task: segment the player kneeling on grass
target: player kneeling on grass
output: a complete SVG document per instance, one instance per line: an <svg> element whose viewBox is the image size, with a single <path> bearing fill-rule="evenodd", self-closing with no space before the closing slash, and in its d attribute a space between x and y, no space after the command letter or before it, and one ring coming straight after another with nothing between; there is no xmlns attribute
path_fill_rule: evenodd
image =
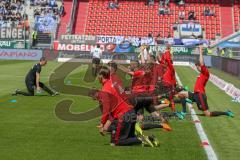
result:
<svg viewBox="0 0 240 160"><path fill-rule="evenodd" d="M100 91L95 90L95 92L90 94L91 96L99 101L102 107L102 113L101 124L97 127L99 127L99 132L103 135L105 135L113 121L117 122L116 127L111 132L111 145L119 145L119 146L139 144L146 144L152 146L150 147L157 146L158 144L158 140L157 142L156 138L152 137L143 136L142 133L138 133L138 136L135 135L135 131L136 115L133 109L133 106L129 105L126 101L122 99L117 91L113 86L113 84L110 78L110 70L106 67L102 67L102 68L99 73L99 81L102 85L102 90Z"/></svg>
<svg viewBox="0 0 240 160"><path fill-rule="evenodd" d="M228 110L229 111L224 112L220 111L215 111L211 112L207 109L209 109L207 101L207 97L205 91L205 87L208 81L210 75L208 70L206 66L204 65L204 61L202 53L202 47L200 46L199 48L200 52L200 56L199 61L196 62L195 65L200 74L197 78L194 89L194 93L189 91L183 91L178 94L178 97L184 99L185 101L185 103L183 103L183 111L186 111L186 102L185 98L189 98L187 99L193 102L196 102L199 109L203 111L205 116L209 116L210 117L215 116L219 116L224 115L232 117L234 116L232 112Z"/></svg>
<svg viewBox="0 0 240 160"><path fill-rule="evenodd" d="M45 66L47 63L47 61L45 57L42 57L40 60L40 62L34 65L30 70L27 75L25 79L25 82L28 92L23 92L18 89L16 89L16 91L11 95L19 95L30 96L34 96L34 90L36 87L37 93L41 93L41 91L42 89L48 93L52 96L58 95L58 93L56 92L54 92L45 85L44 83L40 82L40 74L42 66Z"/></svg>

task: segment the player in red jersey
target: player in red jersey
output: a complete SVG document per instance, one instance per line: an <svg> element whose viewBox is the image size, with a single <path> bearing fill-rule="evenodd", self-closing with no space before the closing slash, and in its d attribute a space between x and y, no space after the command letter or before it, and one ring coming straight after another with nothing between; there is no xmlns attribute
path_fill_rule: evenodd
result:
<svg viewBox="0 0 240 160"><path fill-rule="evenodd" d="M164 103L167 101L161 101L159 100L163 98L159 95L155 94L155 85L156 85L153 80L153 78L157 78L157 77L153 75L158 71L154 72L157 69L161 69L160 67L156 68L158 64L155 64L155 58L154 56L150 56L148 57L148 61L146 64L145 61L141 67L140 64L136 62L132 62L130 65L130 72L127 68L121 67L122 70L128 74L132 75L132 91L130 99L130 101L133 105L136 112L137 113L138 121L143 122L144 122L144 107L152 116L161 118L160 119L160 121L165 122L163 118L155 108L156 107L154 106L159 107L159 105L165 105L165 107L169 106L169 102L168 104L158 104L160 103ZM149 124L143 125L143 129L159 128L163 128L167 130L171 130L171 129L167 124L161 123L160 125L156 124Z"/></svg>
<svg viewBox="0 0 240 160"><path fill-rule="evenodd" d="M161 61L160 59L160 64L162 64L166 66L167 66L167 68L165 74L164 74L162 79L163 87L164 88L167 90L171 90L174 91L177 84L176 81L175 74L175 70L173 65L172 56L170 52L171 48L171 47L172 46L168 45L165 52L162 56ZM175 106L173 98L174 97L174 93L171 93L169 97L169 99L171 102L171 107L172 111L175 111Z"/></svg>
<svg viewBox="0 0 240 160"><path fill-rule="evenodd" d="M136 115L134 111L132 106L125 102L119 94L118 92L113 86L112 80L110 78L110 70L106 67L102 67L102 68L99 73L99 81L102 85L102 89L103 90L94 92L94 93L93 97L97 97L95 98L98 99L102 106L102 111L101 124L97 127L99 127L99 132L103 135L105 135L105 132L108 131L109 126L111 125L112 121L116 120L117 122L116 129L112 130L111 137L111 145L131 145L135 144L146 143L153 147L153 145L151 141L150 141L148 137L144 136L137 137L135 134Z"/></svg>
<svg viewBox="0 0 240 160"><path fill-rule="evenodd" d="M205 116L211 117L213 116L217 116L226 115L232 117L233 117L233 113L230 111L229 110L225 112L219 111L215 111L211 112L209 111L209 107L207 102L207 98L205 90L205 87L207 83L210 76L209 72L207 68L204 64L203 54L202 52L202 48L201 46L199 47L200 53L199 61L196 62L195 65L197 69L200 73L198 77L197 78L194 89L194 92L188 92L184 91L180 92L178 96L181 98L187 98L191 100L192 102L196 102L198 109L203 111ZM184 105L182 106L186 108L186 100Z"/></svg>

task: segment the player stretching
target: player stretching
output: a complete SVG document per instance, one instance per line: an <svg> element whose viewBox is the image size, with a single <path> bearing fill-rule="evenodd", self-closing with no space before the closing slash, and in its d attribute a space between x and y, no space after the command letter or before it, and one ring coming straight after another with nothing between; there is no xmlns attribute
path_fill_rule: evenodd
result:
<svg viewBox="0 0 240 160"><path fill-rule="evenodd" d="M28 92L23 92L18 89L16 89L16 91L11 95L18 95L18 94L26 96L34 96L34 90L36 87L37 92L40 93L42 89L48 93L52 96L58 95L58 93L56 92L54 92L45 85L44 83L40 82L40 74L42 66L45 66L47 63L47 61L45 57L42 57L40 60L40 62L34 65L30 70L27 75L25 79L25 82Z"/></svg>
<svg viewBox="0 0 240 160"><path fill-rule="evenodd" d="M117 121L116 129L112 130L111 139L111 144L114 145L129 145L145 143L153 147L154 145L155 139L151 139L154 141L149 140L150 137L142 136L144 135L139 135L139 137L136 136L134 132L135 132L136 115L135 113L132 106L125 102L122 98L118 92L113 86L112 80L110 78L110 70L106 67L102 67L102 68L99 73L99 81L102 85L102 90L95 93L96 94L92 97L97 97L97 98L102 105L102 114L101 123L99 127L99 131L103 136L108 129L113 121Z"/></svg>
<svg viewBox="0 0 240 160"><path fill-rule="evenodd" d="M232 117L235 115L230 111L223 112L221 111L215 111L211 112L207 109L209 109L207 101L207 97L205 91L205 87L208 81L210 75L208 70L206 66L204 64L203 54L202 51L202 47L200 46L199 48L200 52L200 56L199 61L196 62L195 65L200 74L197 78L194 89L194 93L184 91L180 92L179 97L184 98L189 98L192 102L196 102L198 109L203 111L205 116L211 117L214 116L219 116L224 115ZM184 104L183 102L183 108L186 108L186 100ZM182 109L185 110L187 109Z"/></svg>

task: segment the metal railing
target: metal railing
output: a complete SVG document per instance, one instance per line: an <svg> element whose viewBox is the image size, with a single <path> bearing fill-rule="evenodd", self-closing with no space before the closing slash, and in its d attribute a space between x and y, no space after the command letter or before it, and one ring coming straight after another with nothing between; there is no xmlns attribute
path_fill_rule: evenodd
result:
<svg viewBox="0 0 240 160"><path fill-rule="evenodd" d="M76 11L78 4L78 0L73 0L71 13L70 18L69 24L67 26L67 33L70 34L72 33L74 22L75 24L75 17Z"/></svg>

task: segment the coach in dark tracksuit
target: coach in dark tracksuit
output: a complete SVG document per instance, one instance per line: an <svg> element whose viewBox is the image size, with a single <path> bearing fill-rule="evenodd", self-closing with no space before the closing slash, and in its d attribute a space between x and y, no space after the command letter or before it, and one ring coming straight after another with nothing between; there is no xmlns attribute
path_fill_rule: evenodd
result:
<svg viewBox="0 0 240 160"><path fill-rule="evenodd" d="M30 70L26 76L25 81L25 82L28 92L23 92L18 89L13 94L13 95L17 95L20 94L26 96L34 96L34 90L36 87L36 90L40 92L41 90L42 89L48 93L53 96L57 95L59 93L55 93L44 84L45 83L40 82L40 77L41 67L46 65L47 63L47 61L45 57L42 57L40 60L40 62L34 65Z"/></svg>

